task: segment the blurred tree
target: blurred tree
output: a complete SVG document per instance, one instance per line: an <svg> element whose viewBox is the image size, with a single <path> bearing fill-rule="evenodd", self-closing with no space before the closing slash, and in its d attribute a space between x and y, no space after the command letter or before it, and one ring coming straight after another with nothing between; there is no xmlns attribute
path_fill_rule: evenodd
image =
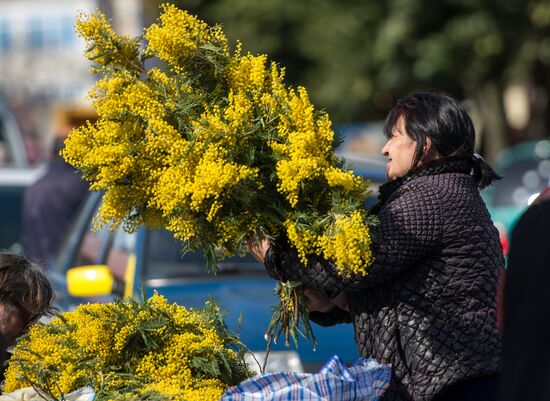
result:
<svg viewBox="0 0 550 401"><path fill-rule="evenodd" d="M306 86L315 104L328 110L334 122L381 119L395 99L412 90L440 90L470 101L484 134L484 151L490 158L505 145L507 128L502 99L503 92L508 82L527 79L547 97L550 92L550 35L550 5L547 0L441 0L437 2L425 0L303 0L296 2L278 0L188 0L174 2L209 21L222 23L230 40L241 39L245 51L265 53L286 67L289 82ZM544 128L539 133L545 132L550 119L547 99L538 97L534 110L540 110L534 116Z"/></svg>
<svg viewBox="0 0 550 401"><path fill-rule="evenodd" d="M521 31L521 45L519 49L514 67L511 74L513 78L521 79L529 85L531 105L531 117L526 134L528 138L533 138L550 135L550 2L546 0L528 1L524 8L527 21L528 28Z"/></svg>

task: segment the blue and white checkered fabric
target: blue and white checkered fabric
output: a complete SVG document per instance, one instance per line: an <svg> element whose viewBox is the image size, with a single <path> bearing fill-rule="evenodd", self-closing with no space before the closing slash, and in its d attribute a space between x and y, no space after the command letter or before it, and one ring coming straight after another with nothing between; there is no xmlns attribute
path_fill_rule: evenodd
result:
<svg viewBox="0 0 550 401"><path fill-rule="evenodd" d="M222 397L220 401L327 401L331 400L346 401L358 400L365 401L377 401L389 385L391 374L391 369L389 365L382 364L371 358L358 360L348 369L336 354L329 360L317 374L291 373L292 372L270 373L258 375L227 390Z"/></svg>

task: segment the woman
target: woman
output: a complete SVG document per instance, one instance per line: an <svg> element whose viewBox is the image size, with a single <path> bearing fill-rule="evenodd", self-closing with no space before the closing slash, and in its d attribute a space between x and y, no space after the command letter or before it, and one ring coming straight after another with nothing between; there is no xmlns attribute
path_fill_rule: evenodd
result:
<svg viewBox="0 0 550 401"><path fill-rule="evenodd" d="M27 332L31 326L44 314L51 314L54 310L53 304L54 291L45 273L38 266L31 263L25 257L0 249L0 384L4 379L4 374L7 367L5 363L11 356L7 349L14 345L18 337Z"/></svg>
<svg viewBox="0 0 550 401"><path fill-rule="evenodd" d="M384 129L388 140L381 152L388 158L387 174L390 181L380 188L379 201L372 210L379 218L373 251L376 258L367 276L341 277L332 264L320 258L310 258L307 268L301 268L297 253L283 239L272 245L266 242L251 245L251 251L258 259L263 260L269 273L279 280L301 281L305 284L311 320L325 326L353 320L355 328L355 339L361 356L372 357L392 365L393 377L383 400L497 400L498 374L501 361L501 339L496 320L496 298L497 282L504 263L499 237L478 191L498 177L488 164L474 152L475 134L471 119L459 103L447 95L432 93L412 93L398 101L390 111ZM342 303L342 292L348 303Z"/></svg>

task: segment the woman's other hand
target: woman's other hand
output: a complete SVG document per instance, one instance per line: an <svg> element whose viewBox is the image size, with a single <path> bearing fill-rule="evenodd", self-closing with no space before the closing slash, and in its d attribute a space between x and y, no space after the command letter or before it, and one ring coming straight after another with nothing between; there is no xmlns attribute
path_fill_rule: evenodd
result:
<svg viewBox="0 0 550 401"><path fill-rule="evenodd" d="M247 239L247 244L249 251L254 257L257 260L261 263L264 263L266 253L270 246L270 241L264 238L259 241L257 241L251 237Z"/></svg>
<svg viewBox="0 0 550 401"><path fill-rule="evenodd" d="M303 290L303 294L306 300L306 304L309 312L321 312L326 313L333 309L336 306L331 301L325 291L316 289L306 286L304 286Z"/></svg>
<svg viewBox="0 0 550 401"><path fill-rule="evenodd" d="M304 286L303 293L306 300L307 307L309 312L321 312L326 313L333 309L336 306L346 311L349 311L349 307L348 303L347 296L344 292L340 292L333 298L329 298L325 291L321 290L314 289L308 286Z"/></svg>

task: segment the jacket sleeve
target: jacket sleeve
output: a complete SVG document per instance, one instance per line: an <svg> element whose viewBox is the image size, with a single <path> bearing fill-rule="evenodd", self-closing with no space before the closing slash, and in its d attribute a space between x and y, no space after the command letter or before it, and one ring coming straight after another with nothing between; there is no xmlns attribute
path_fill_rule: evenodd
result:
<svg viewBox="0 0 550 401"><path fill-rule="evenodd" d="M276 243L271 246L266 255L265 265L271 277L284 281L298 281L333 294L335 290L354 291L376 286L391 279L420 260L437 250L441 243L442 227L442 205L440 196L426 184L417 184L387 203L378 214L379 222L376 228L373 244L374 263L369 267L367 275L355 274L345 278L340 274L332 263L318 256L309 257L307 267L300 263L296 250L284 242Z"/></svg>

